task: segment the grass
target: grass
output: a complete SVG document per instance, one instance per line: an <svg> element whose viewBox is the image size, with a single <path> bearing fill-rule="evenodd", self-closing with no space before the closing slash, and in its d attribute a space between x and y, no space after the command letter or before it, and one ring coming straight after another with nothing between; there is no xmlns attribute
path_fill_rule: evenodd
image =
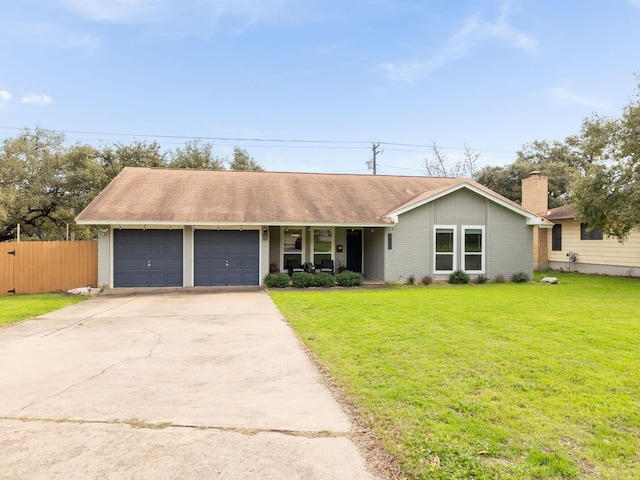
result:
<svg viewBox="0 0 640 480"><path fill-rule="evenodd" d="M386 449L397 459L405 476L415 479L638 479L640 473L640 280L556 273L561 285L528 284L438 285L380 290L272 291L270 295L299 334L358 407Z"/></svg>
<svg viewBox="0 0 640 480"><path fill-rule="evenodd" d="M63 307L69 304L76 303L86 299L86 297L79 297L60 294L37 294L35 295L24 295L6 296L0 297L0 327L15 323L25 319L32 318Z"/></svg>

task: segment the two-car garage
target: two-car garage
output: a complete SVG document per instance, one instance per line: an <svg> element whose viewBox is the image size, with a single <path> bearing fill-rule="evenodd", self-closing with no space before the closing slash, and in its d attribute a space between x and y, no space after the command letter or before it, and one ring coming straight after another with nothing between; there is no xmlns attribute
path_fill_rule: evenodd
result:
<svg viewBox="0 0 640 480"><path fill-rule="evenodd" d="M193 286L259 285L260 246L258 230L195 230L188 240L193 242L193 258L185 258L185 243L184 229L119 229L113 231L113 287L158 287L181 286L192 283L184 279L185 264L193 274Z"/></svg>

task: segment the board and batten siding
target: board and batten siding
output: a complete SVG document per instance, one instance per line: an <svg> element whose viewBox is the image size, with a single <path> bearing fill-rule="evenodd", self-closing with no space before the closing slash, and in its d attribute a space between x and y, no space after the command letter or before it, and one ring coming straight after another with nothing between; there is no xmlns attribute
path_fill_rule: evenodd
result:
<svg viewBox="0 0 640 480"><path fill-rule="evenodd" d="M375 228L364 228L363 234L364 242L364 255L363 272L365 276L375 279L384 280L385 276L384 268L385 264L384 260L385 256L385 229Z"/></svg>
<svg viewBox="0 0 640 480"><path fill-rule="evenodd" d="M486 225L487 219L487 207L490 202L489 200L475 193L465 190L460 190L452 194L448 195L433 202L434 208L434 224L439 225Z"/></svg>
<svg viewBox="0 0 640 480"><path fill-rule="evenodd" d="M580 240L580 222L572 220L553 222L562 225L562 251L552 251L552 237L550 232L548 236L549 266L554 269L567 269L589 273L597 273L613 275L621 275L640 276L640 232L634 230L622 245L617 239L604 236L602 240ZM576 262L569 265L567 254L571 252L576 253Z"/></svg>

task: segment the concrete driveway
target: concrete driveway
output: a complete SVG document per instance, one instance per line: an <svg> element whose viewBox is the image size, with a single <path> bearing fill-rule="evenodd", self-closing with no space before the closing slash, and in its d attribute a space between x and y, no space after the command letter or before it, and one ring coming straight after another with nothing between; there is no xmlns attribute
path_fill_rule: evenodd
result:
<svg viewBox="0 0 640 480"><path fill-rule="evenodd" d="M261 291L213 293L176 293L101 296L0 331L0 479L248 479L373 479L349 434L352 424L320 379L319 374L268 295Z"/></svg>

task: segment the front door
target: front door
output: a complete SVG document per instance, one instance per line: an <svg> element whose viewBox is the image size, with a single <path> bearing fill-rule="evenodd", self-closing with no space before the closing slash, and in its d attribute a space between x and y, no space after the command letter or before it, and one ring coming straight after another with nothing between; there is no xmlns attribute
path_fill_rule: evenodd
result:
<svg viewBox="0 0 640 480"><path fill-rule="evenodd" d="M347 270L362 273L362 230L356 229L347 229L347 239L346 246L347 250L346 254Z"/></svg>

